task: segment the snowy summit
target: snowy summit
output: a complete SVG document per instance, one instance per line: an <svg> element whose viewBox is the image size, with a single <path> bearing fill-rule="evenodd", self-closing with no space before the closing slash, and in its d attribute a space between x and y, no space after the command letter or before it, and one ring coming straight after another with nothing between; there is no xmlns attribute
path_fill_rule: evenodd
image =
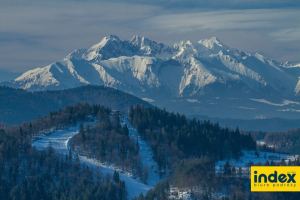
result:
<svg viewBox="0 0 300 200"><path fill-rule="evenodd" d="M288 98L298 98L300 89L300 71L299 64L281 63L266 58L259 54L251 54L228 47L215 37L200 40L196 43L186 40L180 41L172 46L168 46L137 35L130 40L121 40L118 36L110 35L88 49L78 49L72 52L61 61L53 63L45 67L28 71L13 81L1 83L2 84L31 91L56 90L72 88L88 84L109 86L155 102L181 98L196 99L200 101L203 97L221 97L232 98L237 96L246 98L265 99L269 97Z"/></svg>

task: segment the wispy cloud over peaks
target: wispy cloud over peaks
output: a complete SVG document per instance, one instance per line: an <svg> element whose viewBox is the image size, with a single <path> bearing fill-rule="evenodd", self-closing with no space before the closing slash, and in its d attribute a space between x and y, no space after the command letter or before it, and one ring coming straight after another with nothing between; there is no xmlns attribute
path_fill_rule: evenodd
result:
<svg viewBox="0 0 300 200"><path fill-rule="evenodd" d="M88 47L98 42L105 36L112 34L118 35L121 39L129 38L133 35L142 35L157 41L171 45L183 39L189 39L195 41L216 36L229 46L250 52L260 52L271 58L275 58L280 61L288 60L299 61L300 43L299 24L300 2L288 0L276 0L270 1L246 0L242 1L232 0L227 1L215 0L209 1L175 0L169 1L155 0L151 1L135 0L116 0L112 1L96 0L67 0L63 1L57 0L50 1L46 0L29 0L25 2L20 0L13 1L3 0L0 3L0 69L23 72L37 67L41 67L63 58L75 49Z"/></svg>
<svg viewBox="0 0 300 200"><path fill-rule="evenodd" d="M145 26L150 28L163 29L170 32L175 32L179 31L184 32L199 30L197 31L219 31L230 30L241 31L239 30L258 32L272 36L279 40L289 40L300 40L299 28L296 25L300 23L299 10L286 9L282 10L266 9L250 10L237 10L215 11L211 11L190 13L186 13L162 15L151 18L146 21Z"/></svg>

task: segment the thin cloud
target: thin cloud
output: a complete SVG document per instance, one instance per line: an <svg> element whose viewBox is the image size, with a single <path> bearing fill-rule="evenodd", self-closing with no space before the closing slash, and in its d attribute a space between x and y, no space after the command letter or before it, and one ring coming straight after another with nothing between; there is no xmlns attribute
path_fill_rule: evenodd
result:
<svg viewBox="0 0 300 200"><path fill-rule="evenodd" d="M275 38L277 39L275 40L282 41L295 41L300 40L300 28L292 28L288 29L280 30L279 31L271 33L270 35Z"/></svg>
<svg viewBox="0 0 300 200"><path fill-rule="evenodd" d="M298 26L299 28L299 9L236 9L241 2L232 0L227 4L232 4L234 9L229 8L216 10L211 10L212 6L210 2L202 6L202 1L162 1L131 1L127 3L123 1L106 2L89 0L83 1L59 1L29 0L25 2L21 1L8 1L2 0L0 4L0 69L5 69L10 71L21 72L38 67L42 67L60 60L75 49L80 48L88 48L106 36L112 34L118 35L122 39L129 39L135 34L147 37L156 41L171 45L183 39L197 40L216 36L229 46L250 52L260 52L269 57L278 59L280 61L288 60L299 61L300 45L298 41L300 36ZM280 4L284 1L274 1L274 5ZM263 8L262 3L258 8ZM211 2L221 2L217 0ZM246 0L244 6L248 4Z"/></svg>
<svg viewBox="0 0 300 200"><path fill-rule="evenodd" d="M214 11L194 13L173 14L157 16L147 20L145 27L160 29L170 32L185 32L198 30L199 31L206 31L204 30L217 31L232 30L239 31L243 30L246 31L251 31L261 33L265 33L273 37L277 40L286 41L300 40L299 28L288 28L291 27L296 27L300 23L299 10L293 10L289 9L283 10L260 10L241 10L219 11Z"/></svg>
<svg viewBox="0 0 300 200"><path fill-rule="evenodd" d="M268 9L273 8L271 9L278 8L293 8L300 7L300 3L294 0L237 0L211 0L207 1L203 0L150 0L152 1L146 0L108 0L111 2L124 2L137 4L144 5L154 5L163 7L167 9L192 9L196 8L207 9ZM107 0L102 0L103 2L107 2Z"/></svg>

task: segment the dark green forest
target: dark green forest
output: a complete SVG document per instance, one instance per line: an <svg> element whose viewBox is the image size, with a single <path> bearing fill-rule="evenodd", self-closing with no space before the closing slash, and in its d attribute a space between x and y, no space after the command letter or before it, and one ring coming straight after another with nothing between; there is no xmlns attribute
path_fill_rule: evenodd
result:
<svg viewBox="0 0 300 200"><path fill-rule="evenodd" d="M163 182L159 184L145 195L141 195L135 198L137 200L166 199L169 183L176 187L183 188L190 187L196 190L192 194L192 198L209 200L214 198L228 200L245 200L256 199L261 200L300 199L299 193L286 193L282 192L272 193L269 192L259 193L250 192L250 179L242 174L241 168L236 168L227 161L221 173L216 173L215 168L215 164L217 160L226 160L230 158L237 158L242 155L242 150L256 150L256 142L253 138L250 132L239 131L239 129L231 130L227 128L222 128L216 123L211 123L208 121L200 121L194 118L189 120L183 115L168 112L164 109L154 108L145 108L141 106L130 107L129 113L132 123L138 130L141 137L145 140L149 142L154 153L154 158L159 165L162 172L167 174L167 182ZM287 163L283 161L278 163L268 161L262 165L269 166L300 166L299 159ZM220 197L214 197L210 194L219 192L221 191L225 194Z"/></svg>
<svg viewBox="0 0 300 200"><path fill-rule="evenodd" d="M268 145L273 145L276 150L278 151L285 152L298 155L300 154L300 130L299 128L297 129L293 129L283 132L269 132L265 135L264 140Z"/></svg>
<svg viewBox="0 0 300 200"><path fill-rule="evenodd" d="M114 164L132 173L143 181L147 181L147 168L143 166L139 154L139 146L129 135L128 126L121 126L121 115L112 113L112 109L106 106L83 103L78 103L50 112L46 115L37 115L34 120L17 125L10 125L0 124L0 199L42 199L46 200L63 199L126 199L126 186L124 181L120 180L118 172L113 175L106 175L79 162L79 154L98 159L99 161ZM137 200L166 199L170 185L181 188L198 186L198 192L191 193L194 199L213 199L211 193L224 192L224 196L219 198L225 200L254 199L263 200L300 199L299 193L250 193L249 178L242 175L241 169L230 166L229 161L224 165L221 173L216 173L215 165L218 160L226 160L242 156L242 150L257 150L255 138L264 138L267 143L275 145L275 150L298 153L299 141L299 129L283 132L255 133L240 131L237 127L235 130L220 127L218 123L189 119L184 115L172 113L162 109L137 105L128 109L129 118L143 140L147 141L151 146L154 160L159 164L159 174L167 180L158 184L146 194L135 198ZM59 129L72 126L80 124L78 133L70 142L71 149L69 154L63 155L56 153L50 144L46 150L38 151L31 146L31 141L37 137L38 132L55 127ZM300 162L297 158L295 161L285 162L268 162L261 164L267 166L299 166ZM92 127L88 125L84 126L82 122L97 119L96 125ZM274 150L266 147L268 151Z"/></svg>
<svg viewBox="0 0 300 200"><path fill-rule="evenodd" d="M78 123L84 120L90 115L95 116L101 111L110 109L101 106L84 104L77 104L55 112L52 112L44 118L40 118L31 122L18 125L0 128L0 172L1 176L0 183L0 199L5 199L38 200L42 199L46 200L65 199L105 199L109 200L122 199L126 199L126 187L124 181L118 179L118 172L113 178L109 175L104 175L98 170L94 170L80 163L78 157L73 154L66 155L62 155L55 152L50 143L47 150L39 151L31 147L31 139L33 135L39 131L53 126L57 127L61 127Z"/></svg>
<svg viewBox="0 0 300 200"><path fill-rule="evenodd" d="M237 159L242 153L241 149L256 150L256 142L250 134L240 134L238 127L234 131L227 128L221 128L218 123L213 124L208 121L201 122L195 118L189 120L183 115L168 112L164 109L154 108L147 108L138 105L138 106L130 108L129 113L132 123L137 129L142 138L150 142L156 160L161 170L166 169L167 167L179 162L180 160L190 158L199 158L202 156L208 156L213 161L228 159L232 157Z"/></svg>

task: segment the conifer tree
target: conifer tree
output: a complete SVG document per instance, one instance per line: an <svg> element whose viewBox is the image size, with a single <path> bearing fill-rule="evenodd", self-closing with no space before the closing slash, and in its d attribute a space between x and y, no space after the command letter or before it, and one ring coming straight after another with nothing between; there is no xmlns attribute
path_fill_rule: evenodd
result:
<svg viewBox="0 0 300 200"><path fill-rule="evenodd" d="M228 160L227 162L226 160L226 164L224 166L224 175L230 175L231 173L231 167Z"/></svg>
<svg viewBox="0 0 300 200"><path fill-rule="evenodd" d="M115 170L113 176L113 180L117 183L119 183L120 179L119 177L119 173Z"/></svg>
<svg viewBox="0 0 300 200"><path fill-rule="evenodd" d="M127 124L125 124L125 126L123 128L124 135L129 136L129 130Z"/></svg>
<svg viewBox="0 0 300 200"><path fill-rule="evenodd" d="M83 123L81 121L79 128L79 133L81 136L82 141L85 142L86 138L85 136L85 132L83 127Z"/></svg>
<svg viewBox="0 0 300 200"><path fill-rule="evenodd" d="M69 152L69 158L68 158L71 163L72 159L72 149L70 147Z"/></svg>

